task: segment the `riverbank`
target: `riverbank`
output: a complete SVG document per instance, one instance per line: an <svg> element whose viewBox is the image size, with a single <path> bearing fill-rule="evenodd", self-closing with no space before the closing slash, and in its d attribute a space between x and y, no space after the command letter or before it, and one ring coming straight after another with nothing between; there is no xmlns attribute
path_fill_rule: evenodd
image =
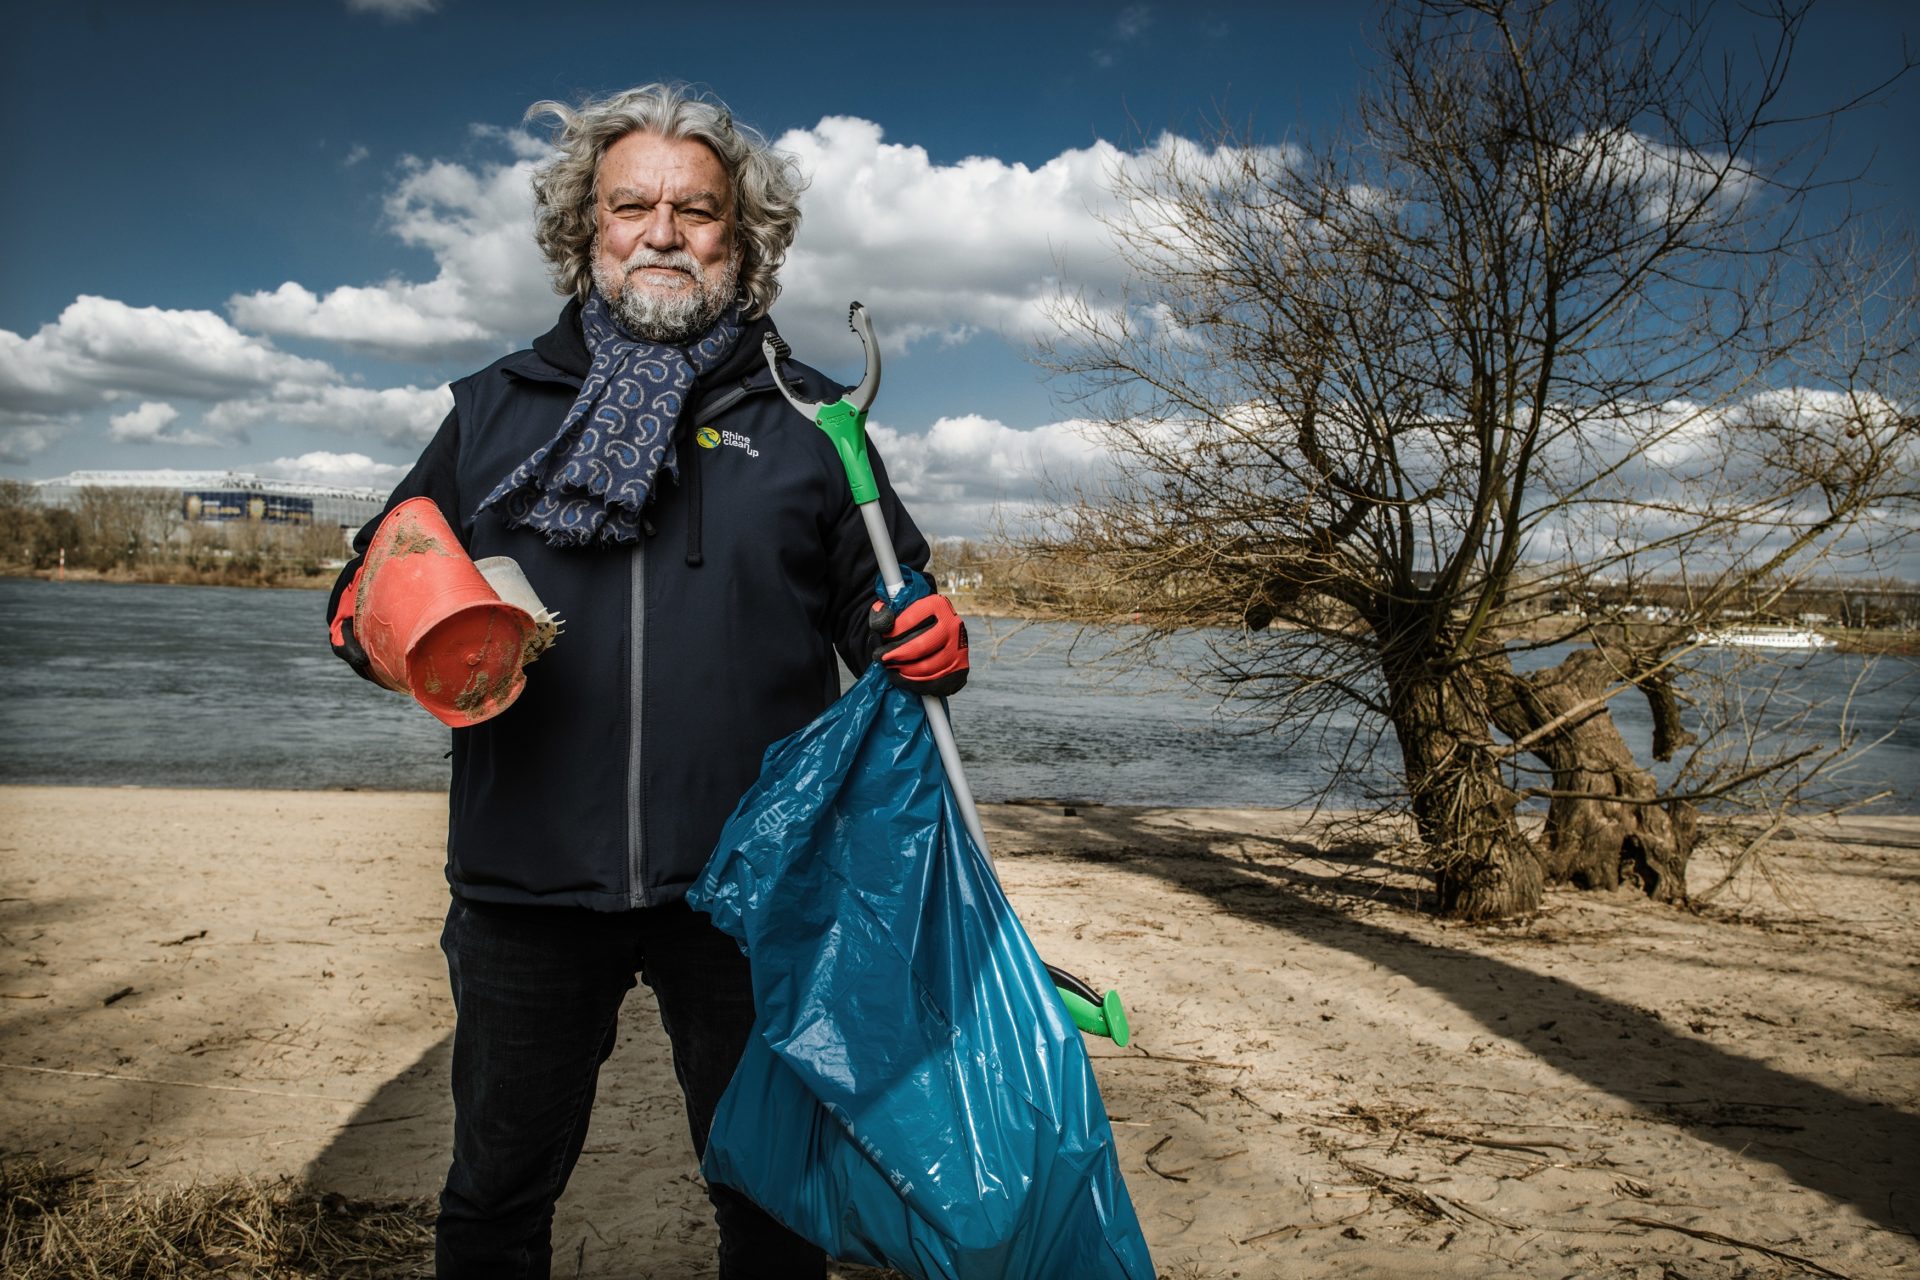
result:
<svg viewBox="0 0 1920 1280"><path fill-rule="evenodd" d="M1710 1280L1823 1272L1864 1279L1920 1267L1920 1179L1910 1155L1920 1142L1920 818L1860 819L1802 831L1769 868L1788 899L1743 879L1696 914L1621 896L1555 892L1537 920L1498 930L1451 928L1415 910L1417 881L1394 868L1384 843L1328 842L1289 811L984 806L1011 898L1047 958L1127 996L1138 1038L1128 1050L1089 1041L1129 1184L1161 1272L1172 1277L1569 1275ZM286 1175L358 1199L430 1195L443 1174L449 1117L443 1090L451 1015L437 938L443 910L444 797L428 794L0 787L0 1125L8 1149L146 1188ZM586 1277L710 1276L712 1239L670 1069L644 986L630 999L582 1163L555 1226L556 1249ZM1695 860L1696 892L1725 870L1705 855Z"/></svg>
<svg viewBox="0 0 1920 1280"><path fill-rule="evenodd" d="M338 575L339 564L310 573L294 568L263 566L252 570L225 565L213 568L195 568L189 565L168 563L110 570L80 568L0 571L0 576L51 582L63 581L95 583L192 586L252 587L276 589L330 590Z"/></svg>
<svg viewBox="0 0 1920 1280"><path fill-rule="evenodd" d="M230 568L196 569L183 565L165 564L107 571L84 569L55 570L0 569L0 577L87 582L330 590L338 576L338 564L313 573L302 573L295 569L265 569L250 572ZM1060 613L1010 602L1001 597L956 590L948 594L962 616L1015 623L1080 621ZM1839 630L1822 633L1834 642L1834 650L1842 653L1912 657L1920 656L1920 634L1892 631ZM1520 637L1543 644L1563 634L1567 628L1541 625L1526 629ZM1138 621L1138 615L1118 614L1110 618L1088 622L1089 627L1122 626Z"/></svg>

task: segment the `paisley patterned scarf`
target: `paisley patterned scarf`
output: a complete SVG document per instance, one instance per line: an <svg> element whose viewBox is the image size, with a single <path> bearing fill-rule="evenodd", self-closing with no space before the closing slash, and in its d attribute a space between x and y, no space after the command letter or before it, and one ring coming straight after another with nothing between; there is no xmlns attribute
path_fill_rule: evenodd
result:
<svg viewBox="0 0 1920 1280"><path fill-rule="evenodd" d="M743 328L742 307L733 305L700 340L684 348L634 339L619 325L596 289L582 311L583 334L593 360L580 392L557 433L495 487L478 509L500 505L507 526L537 529L555 547L611 546L635 542L641 535L641 517L661 468L679 479L673 432L696 376L720 364L734 350Z"/></svg>

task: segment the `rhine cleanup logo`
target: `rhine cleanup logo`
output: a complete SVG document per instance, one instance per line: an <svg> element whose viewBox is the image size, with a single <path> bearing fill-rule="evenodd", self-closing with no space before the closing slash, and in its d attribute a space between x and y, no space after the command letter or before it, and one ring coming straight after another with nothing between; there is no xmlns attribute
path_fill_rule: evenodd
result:
<svg viewBox="0 0 1920 1280"><path fill-rule="evenodd" d="M757 458L760 452L752 446L751 438L730 430L720 430L710 427L702 427L695 432L695 440L700 447L711 450L723 446L741 449L751 458Z"/></svg>

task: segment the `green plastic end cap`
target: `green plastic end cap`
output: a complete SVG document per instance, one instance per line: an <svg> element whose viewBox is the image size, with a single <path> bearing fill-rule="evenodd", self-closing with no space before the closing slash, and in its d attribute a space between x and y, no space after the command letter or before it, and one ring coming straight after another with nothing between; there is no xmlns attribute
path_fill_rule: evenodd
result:
<svg viewBox="0 0 1920 1280"><path fill-rule="evenodd" d="M1104 996L1101 1007L1106 1026L1105 1032L1117 1047L1125 1047L1130 1041L1130 1031L1128 1022L1119 992L1110 989Z"/></svg>

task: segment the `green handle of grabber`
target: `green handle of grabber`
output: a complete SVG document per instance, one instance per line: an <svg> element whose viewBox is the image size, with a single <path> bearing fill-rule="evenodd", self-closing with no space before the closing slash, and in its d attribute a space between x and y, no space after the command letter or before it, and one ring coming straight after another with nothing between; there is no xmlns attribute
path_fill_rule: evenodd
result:
<svg viewBox="0 0 1920 1280"><path fill-rule="evenodd" d="M863 504L877 500L878 491L867 449L865 426L866 415L844 398L834 403L820 406L815 422L827 435L836 449L847 475L855 504Z"/></svg>
<svg viewBox="0 0 1920 1280"><path fill-rule="evenodd" d="M861 508L883 577L890 591L899 575L898 564L883 521L875 514L878 490L867 448L866 414L844 396L835 402L814 407L814 422L830 439L844 468L855 504ZM1129 1043L1130 1031L1119 993L1109 990L1102 996L1075 977L1047 965L1056 990L1076 1027L1086 1033L1106 1037L1123 1047ZM989 857L963 776L959 776L958 756L949 731L942 745L944 763L970 829L982 852ZM879 379L879 354L864 317L864 311L856 302L851 313L868 354L869 368L860 390L870 402ZM928 698L930 722L938 714L939 726L947 724L935 699ZM777 379L776 351L769 347L766 355ZM944 753L951 751L950 763Z"/></svg>
<svg viewBox="0 0 1920 1280"><path fill-rule="evenodd" d="M1046 968L1060 998L1077 1028L1086 1033L1109 1038L1118 1046L1125 1047L1130 1039L1130 1030L1120 995L1116 990L1108 990L1103 997L1081 980L1048 963Z"/></svg>

